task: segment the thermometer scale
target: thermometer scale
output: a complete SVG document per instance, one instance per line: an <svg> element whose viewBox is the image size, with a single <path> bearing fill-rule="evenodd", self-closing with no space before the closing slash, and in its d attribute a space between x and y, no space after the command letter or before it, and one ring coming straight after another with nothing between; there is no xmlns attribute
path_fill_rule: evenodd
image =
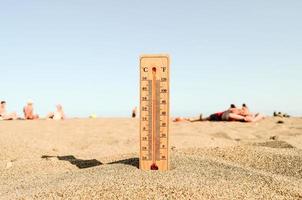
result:
<svg viewBox="0 0 302 200"><path fill-rule="evenodd" d="M169 169L169 139L168 141L169 131L169 55L144 55L140 57L140 169L145 170L156 170L165 171Z"/></svg>

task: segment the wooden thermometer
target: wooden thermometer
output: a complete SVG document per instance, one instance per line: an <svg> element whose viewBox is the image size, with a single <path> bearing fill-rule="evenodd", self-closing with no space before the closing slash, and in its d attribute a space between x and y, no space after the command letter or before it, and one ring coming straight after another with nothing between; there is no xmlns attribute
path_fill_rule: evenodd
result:
<svg viewBox="0 0 302 200"><path fill-rule="evenodd" d="M140 58L140 169L145 170L156 170L165 171L169 169L169 96L169 55L142 55Z"/></svg>

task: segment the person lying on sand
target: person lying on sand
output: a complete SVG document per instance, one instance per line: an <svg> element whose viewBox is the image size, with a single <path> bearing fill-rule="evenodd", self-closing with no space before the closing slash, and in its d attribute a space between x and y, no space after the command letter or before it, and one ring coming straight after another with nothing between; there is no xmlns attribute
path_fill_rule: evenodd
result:
<svg viewBox="0 0 302 200"><path fill-rule="evenodd" d="M62 120L66 119L64 111L63 112L63 108L59 103L56 107L57 110L54 112L49 113L46 118L48 119L61 120Z"/></svg>
<svg viewBox="0 0 302 200"><path fill-rule="evenodd" d="M225 111L219 112L212 114L206 118L202 118L202 114L199 118L195 119L190 119L191 122L202 121L244 121L244 116L241 115L241 110L237 108L236 107L234 104L230 104L232 105Z"/></svg>
<svg viewBox="0 0 302 200"><path fill-rule="evenodd" d="M27 105L23 108L24 118L27 120L34 120L39 118L40 117L36 114L34 114L33 102L30 99L27 103Z"/></svg>
<svg viewBox="0 0 302 200"><path fill-rule="evenodd" d="M255 114L251 112L250 111L246 104L244 103L243 103L240 111L240 115L245 116L254 116L259 114Z"/></svg>
<svg viewBox="0 0 302 200"><path fill-rule="evenodd" d="M173 120L174 122L191 121L189 122L206 121L231 121L250 122L255 122L260 120L264 118L264 116L259 114L254 115L251 113L249 111L246 105L244 103L244 107L243 109L235 108L237 107L233 104L232 103L230 107L228 110L221 112L219 112L212 114L208 117L204 118L203 119L201 114L198 118L185 118L179 117Z"/></svg>
<svg viewBox="0 0 302 200"><path fill-rule="evenodd" d="M265 116L259 113L253 114L255 113L250 112L248 106L244 103L243 102L240 114L241 115L245 117L245 121L246 120L258 121L265 118Z"/></svg>
<svg viewBox="0 0 302 200"><path fill-rule="evenodd" d="M0 118L3 120L14 120L18 118L16 113L15 112L13 113L8 114L6 110L6 103L5 101L1 101L0 108Z"/></svg>

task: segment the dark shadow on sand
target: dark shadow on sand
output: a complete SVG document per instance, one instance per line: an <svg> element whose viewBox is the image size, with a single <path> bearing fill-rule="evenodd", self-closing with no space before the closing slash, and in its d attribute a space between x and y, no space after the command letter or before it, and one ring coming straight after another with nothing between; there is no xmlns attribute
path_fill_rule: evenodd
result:
<svg viewBox="0 0 302 200"><path fill-rule="evenodd" d="M50 158L55 157L59 160L66 161L70 162L71 164L76 166L80 169L82 169L94 167L104 164L99 161L95 159L87 160L78 159L72 155L62 156L52 156L42 155L41 158L48 160Z"/></svg>
<svg viewBox="0 0 302 200"><path fill-rule="evenodd" d="M135 157L133 158L125 159L112 162L108 163L109 164L120 164L129 165L134 167L139 168L139 158Z"/></svg>

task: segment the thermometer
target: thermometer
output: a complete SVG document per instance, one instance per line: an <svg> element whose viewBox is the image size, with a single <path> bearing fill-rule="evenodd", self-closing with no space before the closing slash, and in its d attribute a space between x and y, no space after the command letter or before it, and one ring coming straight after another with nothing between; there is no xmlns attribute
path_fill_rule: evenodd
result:
<svg viewBox="0 0 302 200"><path fill-rule="evenodd" d="M169 55L142 55L140 58L140 169L145 170L156 170L165 171L169 169Z"/></svg>

